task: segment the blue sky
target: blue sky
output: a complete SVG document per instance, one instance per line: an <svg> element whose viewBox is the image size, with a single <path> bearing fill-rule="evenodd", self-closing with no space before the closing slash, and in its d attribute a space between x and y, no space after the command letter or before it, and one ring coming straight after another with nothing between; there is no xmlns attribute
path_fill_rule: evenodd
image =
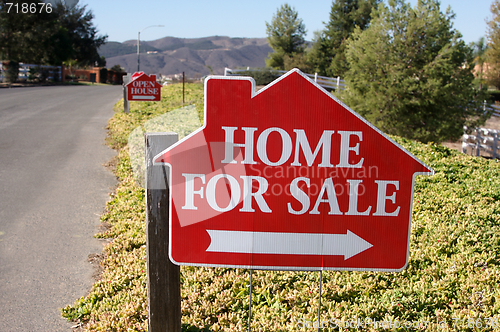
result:
<svg viewBox="0 0 500 332"><path fill-rule="evenodd" d="M313 32L325 28L323 23L328 21L332 0L249 0L245 1L231 0L219 0L215 1L199 0L145 0L141 1L131 0L80 0L79 5L85 5L92 10L95 16L94 22L101 33L109 36L108 40L121 42L132 39L137 39L138 32L152 25L165 25L161 28L154 27L144 30L141 34L141 40L152 40L168 36L187 38L205 37L214 35L236 37L266 37L266 30L265 21L270 22L274 13L279 6L286 2L295 8L305 24L307 31L306 39L310 41L313 37ZM490 7L493 0L441 0L441 9L444 13L449 4L456 15L454 27L462 33L464 41L468 43L478 40L481 36L485 36L487 26L485 20L491 18ZM415 5L418 0L410 0L411 5Z"/></svg>

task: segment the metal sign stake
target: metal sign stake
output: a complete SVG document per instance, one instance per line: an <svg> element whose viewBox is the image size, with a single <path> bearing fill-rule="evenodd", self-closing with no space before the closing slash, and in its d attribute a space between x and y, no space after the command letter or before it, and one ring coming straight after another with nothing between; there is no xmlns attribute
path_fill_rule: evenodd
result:
<svg viewBox="0 0 500 332"><path fill-rule="evenodd" d="M322 270L320 270L320 274L319 291L319 298L318 315L318 332L320 331L321 325L321 305L322 287Z"/></svg>
<svg viewBox="0 0 500 332"><path fill-rule="evenodd" d="M248 332L251 332L251 312L252 294L252 279L253 271L254 270L250 269L250 277L249 294L249 310L248 327Z"/></svg>

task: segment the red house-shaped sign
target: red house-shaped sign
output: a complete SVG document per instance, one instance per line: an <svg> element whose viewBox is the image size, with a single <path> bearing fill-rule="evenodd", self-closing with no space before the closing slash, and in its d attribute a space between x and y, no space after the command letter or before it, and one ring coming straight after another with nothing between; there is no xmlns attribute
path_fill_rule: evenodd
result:
<svg viewBox="0 0 500 332"><path fill-rule="evenodd" d="M364 270L397 271L404 269L408 259L414 177L419 174L434 174L432 170L295 68L260 91L256 93L253 79L244 77L208 77L205 82L205 126L154 157L154 164L170 164L171 217L170 222L170 258L175 264L294 270Z"/></svg>
<svg viewBox="0 0 500 332"><path fill-rule="evenodd" d="M132 80L126 84L127 92L127 100L132 101L160 101L161 97L161 86L156 80L156 75L148 75L141 72L132 74Z"/></svg>

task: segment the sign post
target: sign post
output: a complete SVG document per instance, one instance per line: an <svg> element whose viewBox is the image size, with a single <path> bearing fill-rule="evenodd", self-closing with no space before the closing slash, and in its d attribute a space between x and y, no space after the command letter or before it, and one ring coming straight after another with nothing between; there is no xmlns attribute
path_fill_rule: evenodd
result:
<svg viewBox="0 0 500 332"><path fill-rule="evenodd" d="M169 184L170 180L168 167L161 165L153 165L153 157L163 149L174 144L178 139L178 135L174 133L147 133L145 138L146 152L146 201L147 266L148 282L147 280L149 325L148 332L181 332L180 266L175 265L168 259L169 235Z"/></svg>
<svg viewBox="0 0 500 332"><path fill-rule="evenodd" d="M400 271L406 267L408 260L414 177L420 174L433 174L433 170L295 68L257 93L253 79L241 77L208 77L205 82L205 126L153 157L153 165L168 165L170 172L169 259L176 264L186 265L288 270L343 270Z"/></svg>
<svg viewBox="0 0 500 332"><path fill-rule="evenodd" d="M127 89L126 84L130 82L131 80L131 74L128 74L123 76L123 83L122 87L123 93L124 107L124 111L125 113L129 113L129 104L127 96Z"/></svg>

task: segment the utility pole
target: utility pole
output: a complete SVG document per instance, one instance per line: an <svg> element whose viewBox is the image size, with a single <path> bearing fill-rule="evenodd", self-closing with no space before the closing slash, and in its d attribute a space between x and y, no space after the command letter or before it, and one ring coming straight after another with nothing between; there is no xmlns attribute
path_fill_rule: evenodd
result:
<svg viewBox="0 0 500 332"><path fill-rule="evenodd" d="M140 70L140 36L141 32L149 28L154 27L164 27L164 25L151 25L153 26L149 26L138 32L137 45L137 72L141 71Z"/></svg>

